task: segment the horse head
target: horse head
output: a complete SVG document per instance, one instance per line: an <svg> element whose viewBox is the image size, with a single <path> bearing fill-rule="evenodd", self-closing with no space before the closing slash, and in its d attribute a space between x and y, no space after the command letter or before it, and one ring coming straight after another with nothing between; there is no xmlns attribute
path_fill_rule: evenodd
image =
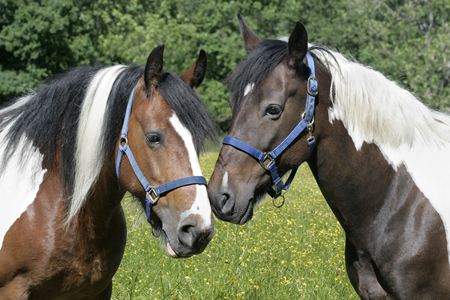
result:
<svg viewBox="0 0 450 300"><path fill-rule="evenodd" d="M139 199L143 207L147 209L148 218L155 230L160 231L168 254L172 257L186 257L202 252L214 235L214 222L205 186L199 182L184 184L161 191L159 195L156 189L146 190L133 165L133 160L151 187L159 187L167 183L171 184L185 178L203 178L198 159L199 151L205 137L203 132L200 137L195 131L197 126L194 121L202 122L206 115L199 105L199 100L194 91L203 80L206 70L206 54L201 51L196 63L180 77L163 71L163 54L164 46L159 46L152 51L148 58L144 73L136 85L128 123L128 133L125 139L123 136L117 140L117 147L126 145L127 148L132 149L132 155L125 151L123 162L118 164L120 182L128 191ZM121 154L116 150L116 157Z"/></svg>
<svg viewBox="0 0 450 300"><path fill-rule="evenodd" d="M233 92L230 104L233 113L230 130L222 148L208 187L211 204L216 216L223 220L239 224L247 223L252 217L254 205L262 198L272 185L276 186L273 197L281 196L283 185L273 177L281 178L288 171L296 168L314 153L311 143L320 140L321 126L316 120L327 120L326 109L315 109L322 99L328 99L330 83L330 79L322 65L316 66L316 78L312 79L308 59L314 59L308 52L308 40L306 28L298 22L287 43L281 40L262 40L251 30L242 17L238 15L243 41L249 56L247 60L241 63L228 79L229 84ZM316 101L306 103L311 82L320 82L320 90L313 92ZM303 129L293 136L291 142L283 146L284 141L302 121L304 124ZM285 147L276 156L271 153L278 145ZM273 167L278 175L273 176Z"/></svg>

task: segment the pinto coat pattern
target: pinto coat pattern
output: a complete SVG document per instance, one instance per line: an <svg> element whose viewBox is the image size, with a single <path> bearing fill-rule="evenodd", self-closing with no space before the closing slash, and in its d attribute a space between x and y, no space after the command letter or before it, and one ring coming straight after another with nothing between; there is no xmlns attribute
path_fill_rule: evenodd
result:
<svg viewBox="0 0 450 300"><path fill-rule="evenodd" d="M308 133L302 134L274 161L281 175L298 166L306 160L326 200L346 233L346 263L348 275L353 286L362 299L450 299L450 268L449 264L450 242L450 117L427 108L409 92L403 89L377 71L350 60L335 51L309 44L306 29L299 22L287 42L279 40L261 40L248 26L242 17L238 15L245 47L249 53L248 59L240 64L228 80L233 93L230 103L233 113L229 136L240 140L263 152L268 152L281 143L301 120L304 111L309 72L305 56L308 51L314 58L319 89L312 126L316 149L308 160ZM271 185L270 174L261 167L257 160L229 145L223 145L208 187L213 211L219 219L239 224L247 223L252 217L254 205L260 200Z"/></svg>

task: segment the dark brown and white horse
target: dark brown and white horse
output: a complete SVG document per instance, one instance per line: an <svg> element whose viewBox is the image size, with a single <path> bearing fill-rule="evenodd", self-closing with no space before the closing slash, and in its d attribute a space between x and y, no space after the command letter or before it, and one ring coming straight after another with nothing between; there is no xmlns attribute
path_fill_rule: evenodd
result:
<svg viewBox="0 0 450 300"><path fill-rule="evenodd" d="M225 139L208 190L213 211L220 219L238 224L246 223L252 218L254 206L268 190L277 198L287 187L282 183L272 191L274 169L281 177L306 160L324 196L346 233L346 263L348 275L354 287L362 299L450 299L450 116L428 109L412 94L378 72L325 48L308 45L307 31L299 22L287 42L279 40L260 40L239 15L241 31L249 56L230 76L230 85L234 92L230 102L233 114L229 137ZM310 86L318 83L318 93ZM314 98L312 109L306 102ZM292 135L300 126L303 130ZM312 110L312 118L307 117Z"/></svg>
<svg viewBox="0 0 450 300"><path fill-rule="evenodd" d="M198 159L198 154L206 137L215 135L215 127L194 89L202 82L206 69L206 54L201 51L196 63L180 77L162 71L164 46L159 46L152 51L145 66L80 67L51 80L49 84L34 93L23 97L0 110L0 299L110 299L113 276L120 264L124 251L127 233L121 201L127 190L142 203L155 230L160 230L168 254L172 257L188 257L202 252L212 238L214 221ZM163 190L158 188L175 182L177 186Z"/></svg>

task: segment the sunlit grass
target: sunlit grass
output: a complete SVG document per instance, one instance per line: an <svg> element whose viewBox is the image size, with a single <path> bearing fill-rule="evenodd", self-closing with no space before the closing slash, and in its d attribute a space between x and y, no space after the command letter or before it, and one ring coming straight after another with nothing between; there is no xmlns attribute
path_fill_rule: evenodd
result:
<svg viewBox="0 0 450 300"><path fill-rule="evenodd" d="M120 267L113 280L113 299L354 299L358 298L347 279L344 260L344 235L338 223L322 196L308 168L304 165L300 170L286 197L286 204L280 209L275 208L268 199L256 208L254 219L242 226L216 221L214 238L202 254L186 259L173 259L167 256L159 241L152 236L150 226L143 222L136 222L137 215L135 210L125 208L129 231L125 255ZM218 154L211 154L200 158L205 178L210 178Z"/></svg>

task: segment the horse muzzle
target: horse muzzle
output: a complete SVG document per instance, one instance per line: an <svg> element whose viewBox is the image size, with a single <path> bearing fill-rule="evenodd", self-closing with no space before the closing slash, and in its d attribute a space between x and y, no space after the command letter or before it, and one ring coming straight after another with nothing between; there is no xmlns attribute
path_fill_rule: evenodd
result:
<svg viewBox="0 0 450 300"><path fill-rule="evenodd" d="M214 236L214 221L213 217L209 226L203 226L203 222L196 220L195 215L185 219L179 223L175 231L176 232L167 231L163 229L164 233L164 241L167 253L171 258L183 258L202 253Z"/></svg>

